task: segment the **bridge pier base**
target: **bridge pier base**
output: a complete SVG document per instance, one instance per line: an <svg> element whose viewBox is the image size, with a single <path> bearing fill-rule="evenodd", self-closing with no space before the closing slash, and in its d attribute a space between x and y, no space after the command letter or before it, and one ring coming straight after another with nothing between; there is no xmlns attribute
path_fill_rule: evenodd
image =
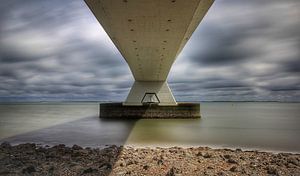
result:
<svg viewBox="0 0 300 176"><path fill-rule="evenodd" d="M200 118L200 104L198 103L177 103L177 105L171 106L161 106L156 104L152 104L140 106L125 106L121 103L103 103L101 104L100 105L100 112L99 114L100 118L110 118L127 119L131 118L152 119L183 119L196 118Z"/></svg>
<svg viewBox="0 0 300 176"><path fill-rule="evenodd" d="M128 106L142 106L143 104L143 100L145 100L145 102L149 101L145 95L148 94L155 94L156 98L158 102L155 102L161 106L176 106L177 104L175 99L166 81L135 81L131 89L127 98L123 104L123 105Z"/></svg>

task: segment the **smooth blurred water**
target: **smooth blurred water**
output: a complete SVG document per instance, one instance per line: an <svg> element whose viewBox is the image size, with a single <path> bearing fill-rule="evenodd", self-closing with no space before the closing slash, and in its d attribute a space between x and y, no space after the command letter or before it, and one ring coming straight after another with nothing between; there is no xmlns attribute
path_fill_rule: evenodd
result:
<svg viewBox="0 0 300 176"><path fill-rule="evenodd" d="M89 146L93 147L113 144L120 145L151 146L202 146L234 148L241 148L277 151L300 152L300 103L262 103L258 102L242 103L237 103L225 102L219 103L214 102L210 103L201 103L201 119L187 119L183 120L163 119L117 120L106 120L98 118L99 107L99 103L64 103L16 104L0 104L0 142L8 141L14 144L26 142L33 142L43 144L53 145L61 143L68 145L78 144L84 146Z"/></svg>

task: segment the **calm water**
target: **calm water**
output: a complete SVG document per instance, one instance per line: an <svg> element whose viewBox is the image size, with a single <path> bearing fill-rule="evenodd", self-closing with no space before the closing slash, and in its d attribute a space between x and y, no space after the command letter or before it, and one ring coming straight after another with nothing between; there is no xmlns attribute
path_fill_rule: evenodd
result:
<svg viewBox="0 0 300 176"><path fill-rule="evenodd" d="M199 146L237 148L279 151L300 152L300 103L201 103L201 112L202 118L195 120L128 120L104 120L98 118L99 107L98 103L41 103L39 104L4 104L0 105L0 142L8 141L14 144L29 142L52 145L62 143L69 145L78 144L84 146L89 146L94 147L112 144L123 145L148 146Z"/></svg>

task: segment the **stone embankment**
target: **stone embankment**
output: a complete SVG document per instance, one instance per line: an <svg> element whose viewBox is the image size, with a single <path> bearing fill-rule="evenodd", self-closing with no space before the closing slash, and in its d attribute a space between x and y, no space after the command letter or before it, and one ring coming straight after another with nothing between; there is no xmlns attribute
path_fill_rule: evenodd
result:
<svg viewBox="0 0 300 176"><path fill-rule="evenodd" d="M213 149L205 147L183 148L178 147L164 148L137 148L114 146L108 146L105 148L83 148L79 146L68 147L64 145L59 145L51 147L47 146L41 146L34 144L23 144L12 146L8 143L2 143L0 147L0 175L113 175L119 176L132 175L162 175L166 176L221 175L300 175L300 154L283 153L275 154L266 152L234 150L228 149Z"/></svg>

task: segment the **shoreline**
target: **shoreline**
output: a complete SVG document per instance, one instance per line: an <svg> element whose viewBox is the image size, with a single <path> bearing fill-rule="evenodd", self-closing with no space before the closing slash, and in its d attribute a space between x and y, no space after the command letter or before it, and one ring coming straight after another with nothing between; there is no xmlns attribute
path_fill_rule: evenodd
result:
<svg viewBox="0 0 300 176"><path fill-rule="evenodd" d="M244 152L255 152L253 151L260 152L265 152L275 154L283 153L294 154L299 154L300 156L300 151L294 151L280 150L261 148L241 147L239 146L235 147L231 146L213 145L196 145L198 144L190 145L184 145L176 144L166 145L162 144L162 145L137 144L126 144L122 147L128 147L138 149L154 149L158 148L165 149L171 148L175 146L178 147L185 149L192 148L199 148L197 147L209 148L215 150L241 150ZM110 145L104 145L107 146L112 146ZM100 147L95 147L98 148Z"/></svg>
<svg viewBox="0 0 300 176"><path fill-rule="evenodd" d="M255 152L253 151L260 152L265 152L275 154L283 153L294 154L299 154L300 156L300 150L298 151L280 150L263 148L263 147L259 148L251 147L245 147L239 146L233 147L235 146L214 145L206 145L190 144L192 145L186 144L180 144L176 143L166 144L161 143L157 144L147 144L149 143L141 144L126 144L126 143L121 145L117 144L111 144L93 145L77 145L79 146L83 148L100 149L106 148L112 146L117 146L125 148L146 149L158 149L156 148L166 149L174 147L179 147L184 149L191 148L196 148L200 147L213 149L216 150L223 149L228 150L226 149L233 150L241 150L245 152ZM4 140L2 142L0 139L0 144L3 143L8 143L12 146L14 146L24 144L34 144L38 147L49 148L59 145L64 145L67 147L73 147L71 146L76 145L78 144L65 144L57 143L51 144L47 143L43 144L44 143L28 142L16 142L11 143Z"/></svg>
<svg viewBox="0 0 300 176"><path fill-rule="evenodd" d="M154 147L138 147L110 145L103 148L91 148L89 147L83 148L77 145L69 147L62 144L50 147L29 143L14 145L5 142L0 145L0 175L98 175L110 175L114 176L129 175L166 175L170 176L197 175L300 175L300 153L275 153L260 151L252 151L237 149L215 149L208 147Z"/></svg>

